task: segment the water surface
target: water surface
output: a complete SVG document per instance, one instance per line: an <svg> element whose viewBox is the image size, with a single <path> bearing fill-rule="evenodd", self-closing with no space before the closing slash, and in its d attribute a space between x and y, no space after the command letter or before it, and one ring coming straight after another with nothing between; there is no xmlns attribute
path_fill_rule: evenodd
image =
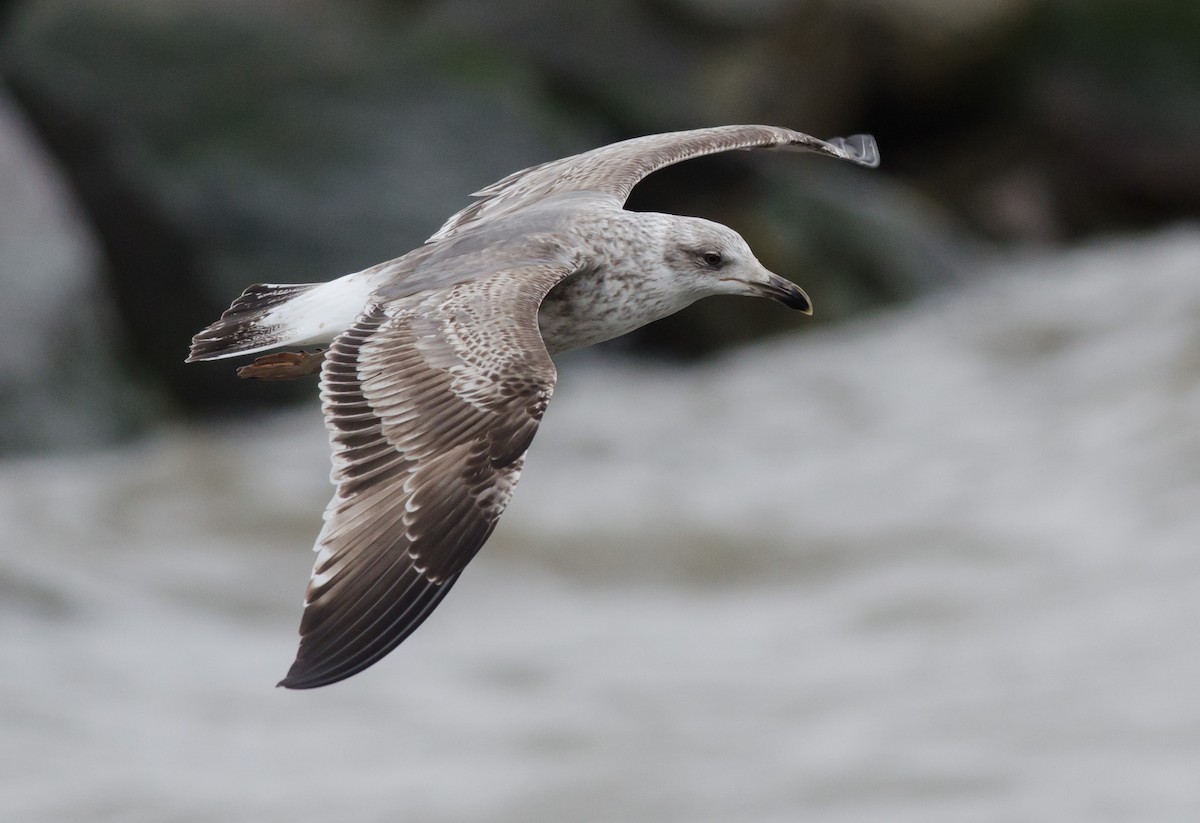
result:
<svg viewBox="0 0 1200 823"><path fill-rule="evenodd" d="M152 441L112 454L0 464L0 817L7 821L802 821L1180 821L1200 819L1200 233L1183 230L1010 265L955 294L818 334L774 341L688 370L581 358L563 365L558 391L513 504L487 548L427 625L380 665L340 685L301 694L272 688L290 663L311 546L329 490L325 435L314 407L248 424L165 431Z"/></svg>

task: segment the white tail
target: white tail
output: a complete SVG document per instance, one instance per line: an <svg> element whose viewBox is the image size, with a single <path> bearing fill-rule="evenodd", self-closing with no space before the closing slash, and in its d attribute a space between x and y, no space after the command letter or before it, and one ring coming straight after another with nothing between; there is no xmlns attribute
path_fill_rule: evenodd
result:
<svg viewBox="0 0 1200 823"><path fill-rule="evenodd" d="M347 328L365 307L370 291L370 279L364 271L326 283L314 284L262 284L251 286L222 314L221 318L194 337L187 362L210 360L255 353L283 346L302 346L327 343Z"/></svg>

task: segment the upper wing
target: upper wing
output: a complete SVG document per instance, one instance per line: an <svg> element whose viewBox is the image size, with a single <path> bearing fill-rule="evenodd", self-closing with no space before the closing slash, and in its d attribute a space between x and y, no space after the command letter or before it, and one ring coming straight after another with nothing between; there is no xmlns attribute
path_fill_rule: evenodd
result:
<svg viewBox="0 0 1200 823"><path fill-rule="evenodd" d="M321 394L333 451L335 494L326 511L300 628L301 645L283 686L307 689L341 680L372 665L412 633L439 602L492 531L518 480L525 454L552 393L556 371L538 331L537 312L544 295L575 267L545 264L500 271L488 277L368 308L355 324L332 343L322 371Z"/></svg>
<svg viewBox="0 0 1200 823"><path fill-rule="evenodd" d="M789 129L759 125L732 125L651 135L630 139L519 171L475 193L479 200L451 217L429 240L439 240L456 233L469 224L503 215L551 194L576 191L612 196L622 205L636 184L649 174L668 165L699 156L737 149L762 149L812 151L867 166L878 166L879 154L874 140L869 134L823 140Z"/></svg>

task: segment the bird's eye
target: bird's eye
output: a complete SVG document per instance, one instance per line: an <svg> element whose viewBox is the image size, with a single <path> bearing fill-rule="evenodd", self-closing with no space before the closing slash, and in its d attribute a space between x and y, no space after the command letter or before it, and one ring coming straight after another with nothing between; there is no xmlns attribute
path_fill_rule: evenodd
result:
<svg viewBox="0 0 1200 823"><path fill-rule="evenodd" d="M716 268L722 264L723 260L722 256L718 252L710 251L702 254L701 257L702 261L709 267Z"/></svg>

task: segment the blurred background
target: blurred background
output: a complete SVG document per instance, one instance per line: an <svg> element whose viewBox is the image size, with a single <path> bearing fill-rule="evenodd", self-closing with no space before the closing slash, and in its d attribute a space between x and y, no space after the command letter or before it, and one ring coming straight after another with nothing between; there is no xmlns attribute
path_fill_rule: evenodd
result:
<svg viewBox="0 0 1200 823"><path fill-rule="evenodd" d="M481 0L5 0L0 8L0 816L7 821L644 821L1187 821L1200 819L1200 77L1200 5L1191 0L644 0L487 3ZM630 207L707 216L739 229L768 267L802 284L817 308L810 320L765 302L713 299L620 341L561 359L559 387L509 512L454 594L397 653L353 680L307 694L273 690L290 662L312 545L329 492L327 447L314 385L239 382L230 363L183 365L189 339L250 283L326 281L416 247L480 187L525 166L640 134L736 122L783 124L818 136L873 132L884 161L874 172L799 154L731 153L662 170L637 188Z"/></svg>

